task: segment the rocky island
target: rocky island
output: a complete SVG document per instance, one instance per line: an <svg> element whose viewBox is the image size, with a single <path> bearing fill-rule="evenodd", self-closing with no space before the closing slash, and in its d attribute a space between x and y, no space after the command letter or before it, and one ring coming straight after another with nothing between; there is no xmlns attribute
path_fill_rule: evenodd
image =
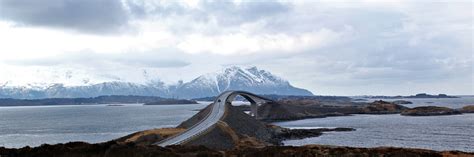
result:
<svg viewBox="0 0 474 157"><path fill-rule="evenodd" d="M474 105L469 105L465 106L458 110L461 112L464 113L474 113Z"/></svg>
<svg viewBox="0 0 474 157"><path fill-rule="evenodd" d="M452 115L461 114L461 112L457 111L457 110L445 107L433 106L420 106L422 107L417 107L405 110L401 113L401 115L408 116L429 116L448 115Z"/></svg>
<svg viewBox="0 0 474 157"><path fill-rule="evenodd" d="M460 98L455 96L450 96L446 94L431 95L429 94L423 93L419 93L419 94L408 96L367 96L364 98L379 99L395 99L412 98Z"/></svg>
<svg viewBox="0 0 474 157"><path fill-rule="evenodd" d="M320 118L332 116L346 116L352 114L395 114L400 113L404 110L409 108L402 105L396 104L391 102L383 101L376 101L369 103L359 102L343 101L339 100L338 102L332 101L324 101L316 99L284 99L275 102L264 104L259 107L258 112L260 113L258 118L264 121L278 121L295 120L307 118ZM246 109L244 106L240 108Z"/></svg>
<svg viewBox="0 0 474 157"><path fill-rule="evenodd" d="M193 100L179 99L165 99L167 100L156 101L152 102L144 103L144 105L169 105L186 104L198 104L197 102Z"/></svg>

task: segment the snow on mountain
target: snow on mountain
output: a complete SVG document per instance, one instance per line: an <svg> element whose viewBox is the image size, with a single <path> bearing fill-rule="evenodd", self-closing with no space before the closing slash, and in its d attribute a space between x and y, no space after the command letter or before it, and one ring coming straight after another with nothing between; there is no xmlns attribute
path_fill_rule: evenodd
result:
<svg viewBox="0 0 474 157"><path fill-rule="evenodd" d="M260 70L256 67L244 68L233 66L232 67L226 68L218 72L205 74L181 86L175 91L175 95L179 95L185 98L191 98L213 96L227 90L244 90L260 94L269 94L292 95L312 95L312 93L306 90L294 87L287 81L279 77L273 75L269 72L262 70Z"/></svg>
<svg viewBox="0 0 474 157"><path fill-rule="evenodd" d="M8 76L0 76L0 98L26 98L30 99L41 98L76 97L94 97L104 95L131 95L154 96L169 97L192 98L214 96L226 90L245 90L259 94L301 95L312 95L312 93L306 90L294 87L287 81L264 70L260 70L255 67L243 68L235 66L231 66L220 71L203 75L189 82L180 81L176 84L168 85L161 81L155 71L139 70L133 73L127 73L129 77L121 77L104 73L97 75L93 75L84 71L72 69L53 70L47 69L37 70L26 69L25 73L14 73Z"/></svg>

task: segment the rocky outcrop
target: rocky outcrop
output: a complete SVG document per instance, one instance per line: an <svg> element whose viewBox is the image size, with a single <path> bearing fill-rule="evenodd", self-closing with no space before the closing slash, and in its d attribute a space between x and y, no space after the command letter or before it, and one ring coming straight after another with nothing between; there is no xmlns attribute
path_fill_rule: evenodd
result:
<svg viewBox="0 0 474 157"><path fill-rule="evenodd" d="M173 100L171 100L167 99L169 100L156 101L143 104L146 105L169 105L186 104L199 104L196 101L192 100L179 99Z"/></svg>
<svg viewBox="0 0 474 157"><path fill-rule="evenodd" d="M308 129L294 129L282 128L277 130L276 138L278 138L282 140L291 140L308 138L313 137L317 137L322 135L324 133L322 132L341 131L355 131L355 129L351 128L328 128Z"/></svg>
<svg viewBox="0 0 474 157"><path fill-rule="evenodd" d="M462 113L458 111L450 108L445 107L431 106L420 106L422 107L417 107L403 111L401 114L401 115L408 116L429 116L446 115L453 115L460 114Z"/></svg>
<svg viewBox="0 0 474 157"><path fill-rule="evenodd" d="M389 114L400 113L404 110L408 109L407 107L393 103L384 101L377 101L370 103L355 103L351 104L346 102L346 103L339 104L339 102L324 102L313 100L282 100L275 102L268 103L261 105L258 109L258 113L259 119L266 121L276 121L295 120L307 118L321 118L331 116L344 116L352 114Z"/></svg>
<svg viewBox="0 0 474 157"><path fill-rule="evenodd" d="M364 98L377 99L395 99L412 98L460 98L455 96L451 96L444 94L432 95L424 93L419 93L419 94L408 96L367 96Z"/></svg>
<svg viewBox="0 0 474 157"><path fill-rule="evenodd" d="M398 157L423 157L427 156L434 157L473 157L474 153L455 151L437 151L421 149L399 148L388 147L366 148L342 147L336 146L314 145L310 145L298 147L288 146L248 147L240 147L229 150L221 151L211 149L201 146L171 146L163 148L158 146L148 145L123 144L112 141L110 142L95 144L91 144L80 142L73 142L64 144L48 145L44 145L34 148L26 147L17 149L0 147L0 155L8 157L47 157L51 156L58 157L141 157L149 156L164 157L173 157L184 156L191 157L206 156L213 157L236 156L259 156L264 157L268 156L275 157L280 157L295 156L299 157L308 156L318 156L337 157L346 156L371 157L375 156Z"/></svg>
<svg viewBox="0 0 474 157"><path fill-rule="evenodd" d="M395 100L397 101L393 101L392 103L401 105L404 104L414 104L410 101L402 100Z"/></svg>
<svg viewBox="0 0 474 157"><path fill-rule="evenodd" d="M445 94L432 95L424 93L420 93L418 94L414 95L416 96L407 96L404 98L458 98L460 97L453 96L449 96Z"/></svg>
<svg viewBox="0 0 474 157"><path fill-rule="evenodd" d="M474 113L474 105L470 105L462 107L459 111L463 113Z"/></svg>
<svg viewBox="0 0 474 157"><path fill-rule="evenodd" d="M259 107L257 112L260 120L271 122L274 121L278 121L295 120L309 118L321 118L331 116L342 116L347 115L351 113L357 113L361 110L355 107L339 106L332 106L305 104L300 104L297 102L288 101L284 102L278 102L273 102L264 104Z"/></svg>
<svg viewBox="0 0 474 157"><path fill-rule="evenodd" d="M371 103L362 109L362 113L369 114L390 114L399 113L403 111L404 110L408 109L407 107L393 103L380 100L379 101L375 101Z"/></svg>

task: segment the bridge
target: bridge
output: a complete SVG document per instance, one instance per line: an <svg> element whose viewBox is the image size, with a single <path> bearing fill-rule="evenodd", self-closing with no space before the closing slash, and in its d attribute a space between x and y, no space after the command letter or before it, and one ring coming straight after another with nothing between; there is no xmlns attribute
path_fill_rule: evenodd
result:
<svg viewBox="0 0 474 157"><path fill-rule="evenodd" d="M235 97L239 95L243 97L251 103L251 108L250 115L256 118L258 114L257 111L258 105L267 102L271 102L272 100L244 91L226 91L217 96L211 106L211 111L200 121L194 125L183 132L156 143L155 145L163 146L184 144L206 133L214 127L220 120L224 118L224 114L226 111L226 106L231 104Z"/></svg>

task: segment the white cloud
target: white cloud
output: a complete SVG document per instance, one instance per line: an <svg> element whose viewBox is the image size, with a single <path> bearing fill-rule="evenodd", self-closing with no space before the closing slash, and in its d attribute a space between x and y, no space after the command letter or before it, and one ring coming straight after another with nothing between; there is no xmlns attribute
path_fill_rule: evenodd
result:
<svg viewBox="0 0 474 157"><path fill-rule="evenodd" d="M472 47L474 43L472 38L473 26L472 1L435 1L374 1L370 0L354 1L279 1L250 3L246 1L215 3L208 1L144 1L122 0L123 8L115 7L119 15L126 13L126 19L110 15L90 19L90 14L82 14L80 19L71 18L40 22L30 19L24 13L19 19L14 12L0 15L0 60L3 70L11 69L0 74L0 80L8 73L14 73L18 69L30 69L37 66L55 69L68 66L94 73L108 72L119 75L138 74L140 70L147 69L157 73L171 82L181 79L188 80L199 75L229 64L244 65L253 64L267 69L290 80L294 84L309 89L318 94L335 94L344 95L367 94L412 94L408 87L413 85L415 91L440 92L466 94L473 94ZM95 29L96 24L105 23L108 16L115 18L114 24ZM43 8L33 9L46 20L52 13ZM10 12L23 7L11 7ZM82 22L92 22L85 25L75 25ZM110 28L114 33L103 34ZM24 1L24 6L29 6L28 1ZM93 5L88 9L97 10ZM80 13L87 11L73 10ZM89 5L95 1L87 1ZM126 31L119 29L127 27Z"/></svg>
<svg viewBox="0 0 474 157"><path fill-rule="evenodd" d="M177 47L185 52L194 53L210 53L226 55L265 53L285 52L286 53L298 53L309 49L316 50L339 40L344 40L341 38L344 34L341 32L336 32L329 29L323 29L313 32L308 32L300 34L287 34L283 33L273 34L257 34L235 33L212 36L207 36L200 34L194 34L184 37L184 41L179 44Z"/></svg>

